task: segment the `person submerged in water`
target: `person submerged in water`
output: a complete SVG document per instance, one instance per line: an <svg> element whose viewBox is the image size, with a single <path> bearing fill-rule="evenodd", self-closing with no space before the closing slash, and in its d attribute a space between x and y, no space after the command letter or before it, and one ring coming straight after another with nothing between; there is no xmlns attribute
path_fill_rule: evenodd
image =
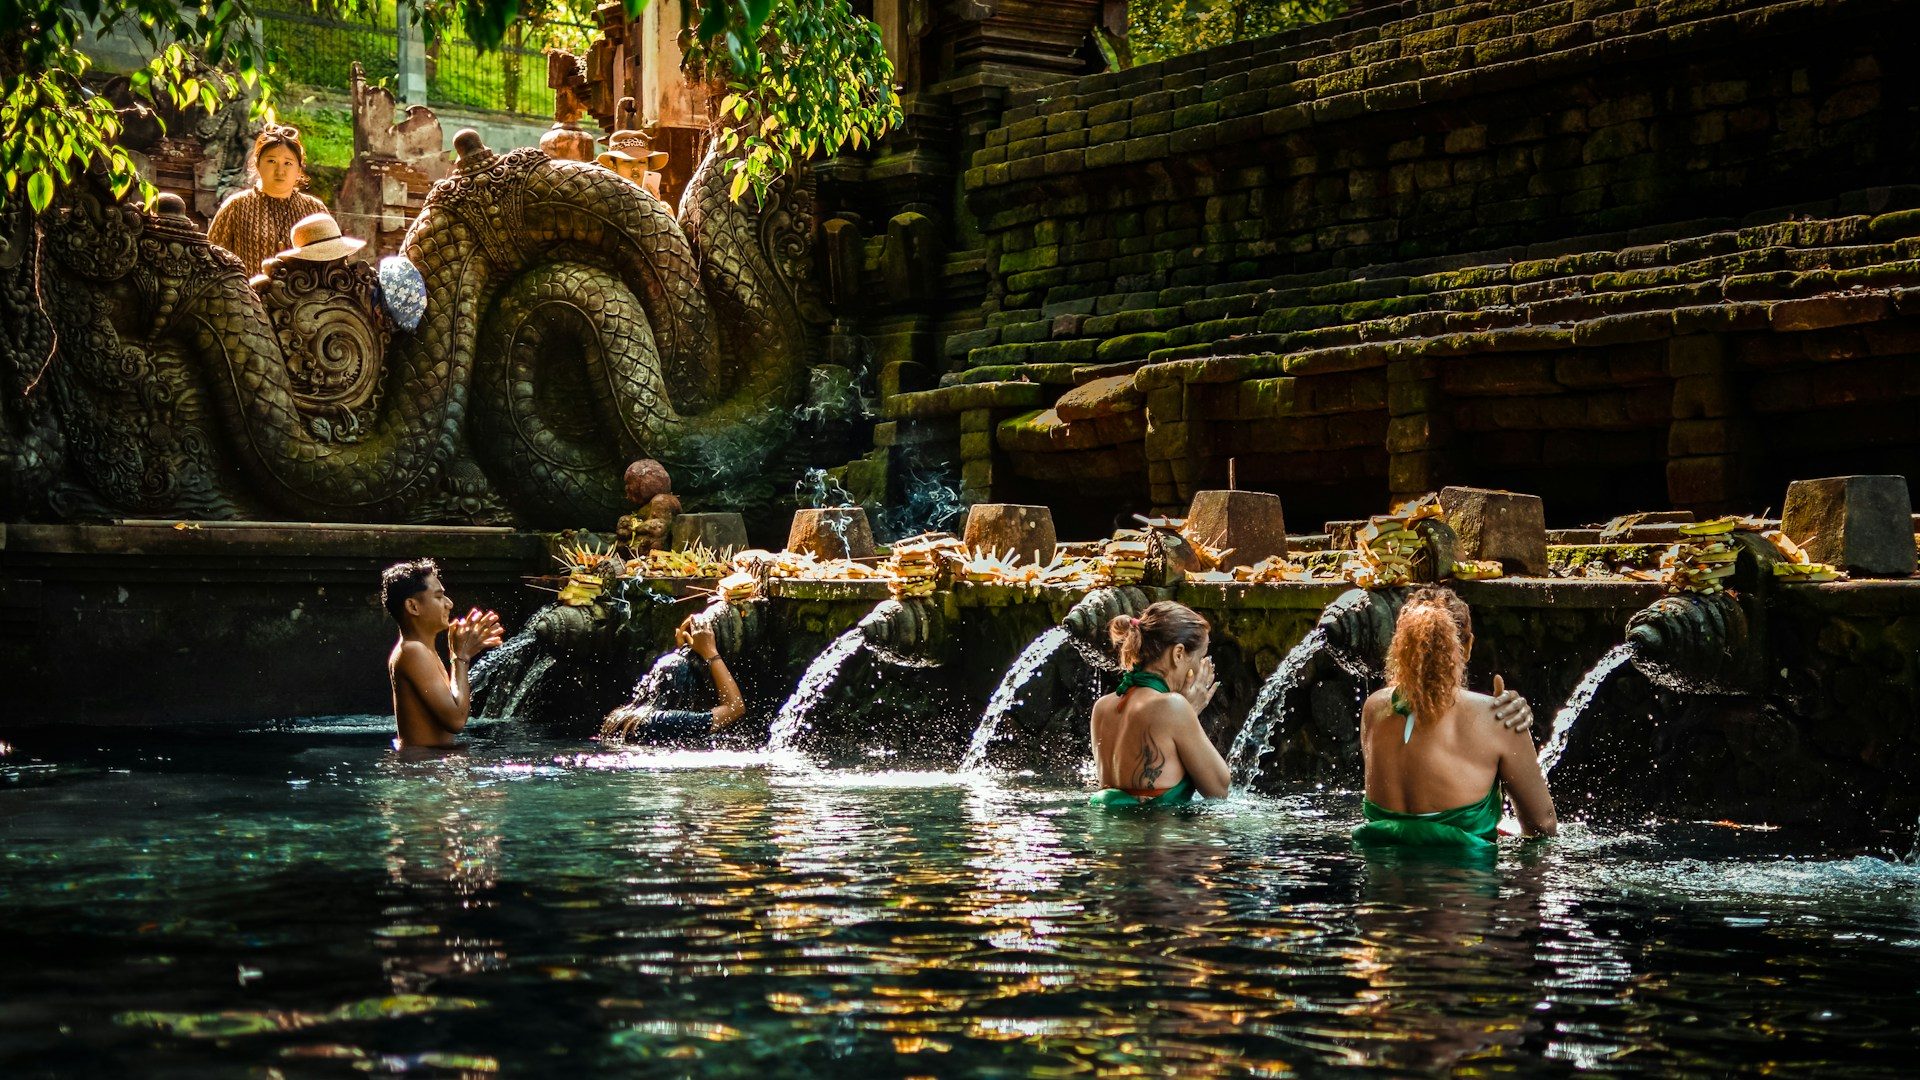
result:
<svg viewBox="0 0 1920 1080"><path fill-rule="evenodd" d="M382 575L382 602L400 628L400 636L389 657L389 673L396 727L395 748L450 747L468 722L471 699L468 670L478 653L502 643L503 628L496 612L474 609L459 619L452 618L453 607L432 560L423 558L390 566ZM442 666L436 647L437 638L443 632L447 635L450 663Z"/></svg>
<svg viewBox="0 0 1920 1080"><path fill-rule="evenodd" d="M1165 600L1149 606L1139 617L1118 616L1109 627L1125 670L1116 693L1102 697L1092 710L1091 733L1094 760L1103 789L1091 798L1096 806L1176 805L1190 800L1196 791L1206 798L1224 798L1231 780L1227 763L1201 727L1198 716L1211 701L1217 687L1211 659L1207 656L1210 626L1205 618L1184 605Z"/></svg>
<svg viewBox="0 0 1920 1080"><path fill-rule="evenodd" d="M1501 784L1512 797L1524 836L1553 836L1558 828L1554 805L1525 726L1509 727L1496 713L1496 706L1507 697L1497 676L1494 697L1468 691L1463 685L1473 639L1469 608L1451 589L1423 588L1408 599L1399 616L1388 659L1388 686L1368 697L1361 721L1366 823L1353 831L1356 842L1492 850L1501 814Z"/></svg>
<svg viewBox="0 0 1920 1080"><path fill-rule="evenodd" d="M709 709L674 708L686 687L670 687L667 695L655 704L621 707L608 716L602 730L602 739L655 744L682 744L706 740L739 720L746 713L743 696L718 649L717 639L712 629L690 616L675 629L675 644L704 663L720 702Z"/></svg>

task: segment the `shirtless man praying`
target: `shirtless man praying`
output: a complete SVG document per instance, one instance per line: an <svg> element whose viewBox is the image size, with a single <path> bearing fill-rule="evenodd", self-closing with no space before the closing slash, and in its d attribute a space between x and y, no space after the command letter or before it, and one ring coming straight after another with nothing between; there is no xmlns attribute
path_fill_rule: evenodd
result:
<svg viewBox="0 0 1920 1080"><path fill-rule="evenodd" d="M475 655L503 641L502 625L496 612L474 609L461 619L452 618L453 607L432 560L423 558L390 566L382 575L382 596L385 607L399 626L400 636L389 657L389 672L397 733L395 749L450 746L468 722L470 705L469 668ZM435 643L440 633L447 633L451 670L441 664Z"/></svg>

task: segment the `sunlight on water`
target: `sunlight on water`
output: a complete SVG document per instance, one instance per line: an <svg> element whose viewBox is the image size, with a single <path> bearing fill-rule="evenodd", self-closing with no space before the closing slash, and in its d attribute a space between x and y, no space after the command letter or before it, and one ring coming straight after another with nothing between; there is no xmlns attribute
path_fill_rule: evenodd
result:
<svg viewBox="0 0 1920 1080"><path fill-rule="evenodd" d="M609 748L543 739L526 724L490 724L456 753L418 761L387 751L385 718L324 718L230 734L17 735L0 784L0 915L10 930L8 963L0 965L0 1072L15 1074L381 1074L1001 1075L1558 1072L1581 1066L1645 1075L1724 1075L1770 1060L1782 1071L1839 1076L1900 1076L1920 1047L1910 1014L1920 981L1920 868L1818 835L1676 821L1568 822L1558 842L1505 846L1497 868L1355 854L1346 836L1358 815L1355 793L1249 795L1160 814L1101 814L1073 778L819 767L797 754Z"/></svg>

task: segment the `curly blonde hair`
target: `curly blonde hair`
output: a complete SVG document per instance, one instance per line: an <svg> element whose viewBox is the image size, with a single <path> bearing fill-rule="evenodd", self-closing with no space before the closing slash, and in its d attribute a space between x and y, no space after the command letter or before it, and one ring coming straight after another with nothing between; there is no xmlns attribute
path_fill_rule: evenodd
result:
<svg viewBox="0 0 1920 1080"><path fill-rule="evenodd" d="M1409 702L1415 716L1437 719L1450 709L1465 677L1467 643L1472 633L1470 612L1465 602L1449 589L1426 587L1411 595L1400 613L1388 653L1387 680Z"/></svg>

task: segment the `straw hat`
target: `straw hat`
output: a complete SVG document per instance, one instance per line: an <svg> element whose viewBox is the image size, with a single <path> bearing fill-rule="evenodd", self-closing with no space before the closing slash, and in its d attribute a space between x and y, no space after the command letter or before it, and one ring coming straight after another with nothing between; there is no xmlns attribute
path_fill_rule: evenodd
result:
<svg viewBox="0 0 1920 1080"><path fill-rule="evenodd" d="M325 262L351 255L364 246L365 241L343 236L335 219L328 213L321 212L309 215L299 220L292 228L290 235L293 246L279 253L275 258Z"/></svg>
<svg viewBox="0 0 1920 1080"><path fill-rule="evenodd" d="M663 168L669 156L665 151L650 150L651 137L643 130L625 129L616 131L604 139L609 149L599 155L599 162L604 165L609 158L625 161L644 161L649 170L657 171Z"/></svg>

